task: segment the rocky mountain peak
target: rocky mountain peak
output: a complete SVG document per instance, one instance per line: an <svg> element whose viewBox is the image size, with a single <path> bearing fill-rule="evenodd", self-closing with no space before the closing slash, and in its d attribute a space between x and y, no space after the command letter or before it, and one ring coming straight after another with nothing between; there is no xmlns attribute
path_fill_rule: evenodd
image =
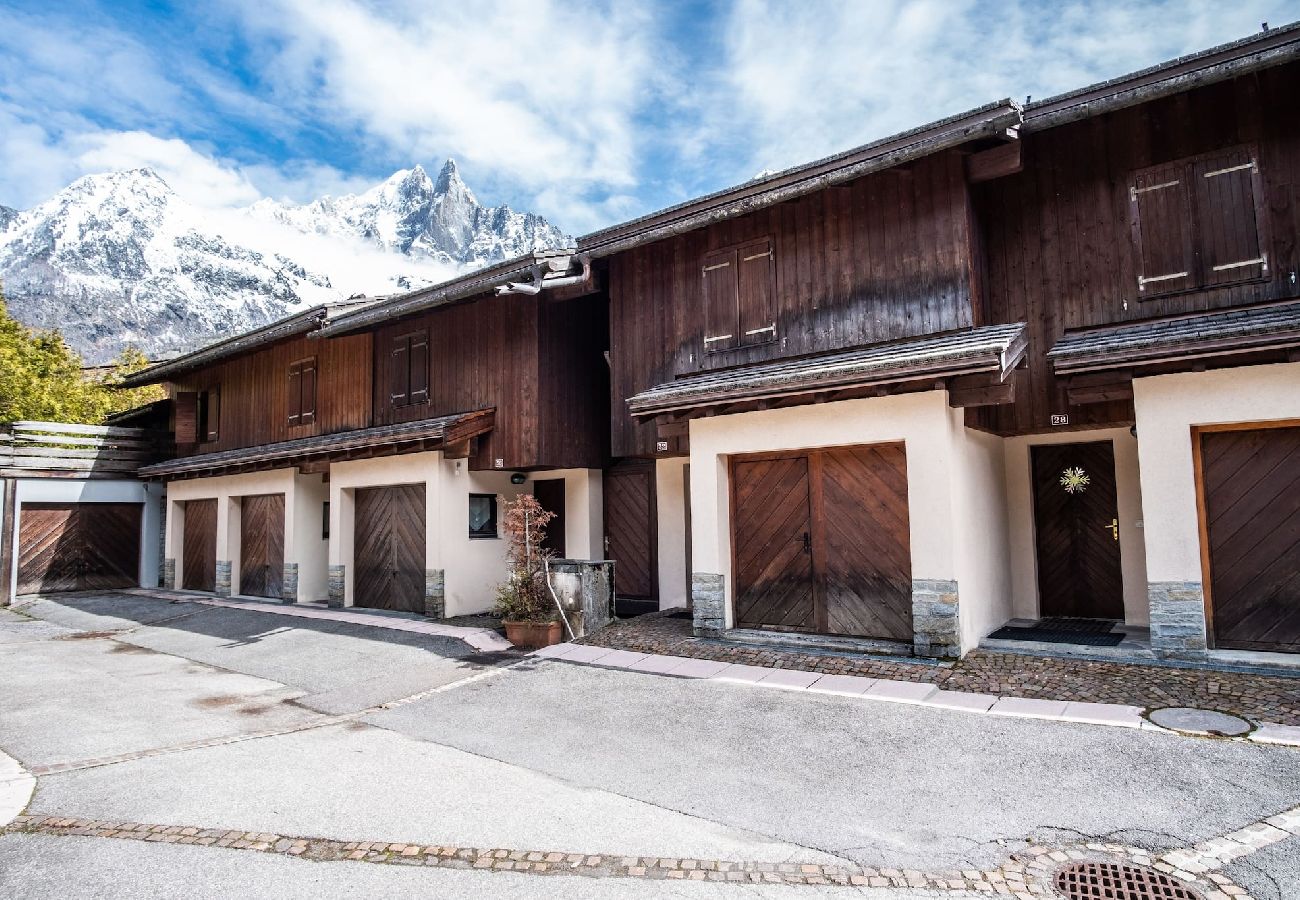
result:
<svg viewBox="0 0 1300 900"><path fill-rule="evenodd" d="M5 231L13 220L17 219L18 211L12 208L0 205L0 232Z"/></svg>

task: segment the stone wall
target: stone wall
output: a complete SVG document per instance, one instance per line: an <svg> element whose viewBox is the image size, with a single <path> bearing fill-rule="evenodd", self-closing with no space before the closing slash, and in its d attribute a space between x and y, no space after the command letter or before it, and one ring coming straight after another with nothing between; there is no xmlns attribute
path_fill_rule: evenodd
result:
<svg viewBox="0 0 1300 900"><path fill-rule="evenodd" d="M445 618L445 575L443 569L427 569L426 573L425 588L425 615L437 619Z"/></svg>
<svg viewBox="0 0 1300 900"><path fill-rule="evenodd" d="M334 564L329 566L328 581L328 605L333 608L343 608L345 600L346 566L342 564Z"/></svg>
<svg viewBox="0 0 1300 900"><path fill-rule="evenodd" d="M955 580L917 580L912 581L912 610L914 637L914 652L919 656L935 658L960 657L961 651L958 586Z"/></svg>
<svg viewBox="0 0 1300 900"><path fill-rule="evenodd" d="M1149 582L1148 587L1148 598L1150 613L1151 647L1159 656L1203 656L1207 649L1206 624L1203 589L1201 582Z"/></svg>
<svg viewBox="0 0 1300 900"><path fill-rule="evenodd" d="M233 566L231 561L227 560L217 560L215 574L215 587L214 592L217 597L227 597L231 596Z"/></svg>
<svg viewBox="0 0 1300 900"><path fill-rule="evenodd" d="M696 572L692 574L692 601L694 621L694 633L698 636L718 636L725 628L725 577L719 574Z"/></svg>
<svg viewBox="0 0 1300 900"><path fill-rule="evenodd" d="M298 592L298 563L293 563L283 563L281 598L284 603L292 604L297 602Z"/></svg>

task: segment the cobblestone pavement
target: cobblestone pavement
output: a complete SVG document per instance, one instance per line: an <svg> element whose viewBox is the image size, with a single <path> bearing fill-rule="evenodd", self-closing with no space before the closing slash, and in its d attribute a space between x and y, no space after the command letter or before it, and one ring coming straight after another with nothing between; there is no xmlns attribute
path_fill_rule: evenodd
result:
<svg viewBox="0 0 1300 900"><path fill-rule="evenodd" d="M946 690L1051 700L1122 704L1144 707L1188 706L1217 710L1263 722L1300 726L1300 678L1268 676L1135 663L1118 663L1000 653L976 650L958 662L937 664L873 657L808 653L733 645L693 637L690 620L652 614L616 623L580 643L632 651L831 674L840 674L931 683Z"/></svg>
<svg viewBox="0 0 1300 900"><path fill-rule="evenodd" d="M345 861L557 876L694 881L797 886L829 886L906 889L1031 899L1050 895L1052 882L1062 867L1087 861L1152 868L1204 892L1207 900L1252 900L1247 893L1219 870L1226 864L1300 834L1300 806L1190 848L1173 850L1160 855L1114 843L1090 843L1061 847L1031 846L1016 853L995 869L928 873L912 870L726 860L578 854L535 849L480 848L371 841L351 841L187 826L96 820L56 815L22 815L2 831L63 836L68 835L198 846L284 855L314 861Z"/></svg>

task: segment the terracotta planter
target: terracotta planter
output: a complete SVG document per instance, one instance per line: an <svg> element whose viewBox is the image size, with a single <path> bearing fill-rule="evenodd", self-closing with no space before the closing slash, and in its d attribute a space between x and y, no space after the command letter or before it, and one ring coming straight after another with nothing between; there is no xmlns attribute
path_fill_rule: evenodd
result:
<svg viewBox="0 0 1300 900"><path fill-rule="evenodd" d="M504 621L507 639L518 648L529 649L538 649L560 643L563 637L563 625L558 621L546 622Z"/></svg>

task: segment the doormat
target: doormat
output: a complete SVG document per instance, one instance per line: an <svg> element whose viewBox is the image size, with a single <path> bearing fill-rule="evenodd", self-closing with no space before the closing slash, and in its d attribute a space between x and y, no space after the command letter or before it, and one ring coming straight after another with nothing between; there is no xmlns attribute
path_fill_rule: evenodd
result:
<svg viewBox="0 0 1300 900"><path fill-rule="evenodd" d="M693 612L689 609L681 608L666 615L664 618L693 620Z"/></svg>
<svg viewBox="0 0 1300 900"><path fill-rule="evenodd" d="M1051 627L1049 619L1032 626L1004 626L989 635L990 639L1026 642L1035 642L1069 644L1094 647L1116 647L1125 637L1124 633L1109 631L1102 633L1095 631L1056 627ZM1113 623L1106 622L1106 628L1113 628Z"/></svg>
<svg viewBox="0 0 1300 900"><path fill-rule="evenodd" d="M1047 617L1040 619L1035 626L1054 631L1061 631L1078 632L1094 634L1108 634L1113 631L1116 621L1112 619L1105 619L1070 617Z"/></svg>

